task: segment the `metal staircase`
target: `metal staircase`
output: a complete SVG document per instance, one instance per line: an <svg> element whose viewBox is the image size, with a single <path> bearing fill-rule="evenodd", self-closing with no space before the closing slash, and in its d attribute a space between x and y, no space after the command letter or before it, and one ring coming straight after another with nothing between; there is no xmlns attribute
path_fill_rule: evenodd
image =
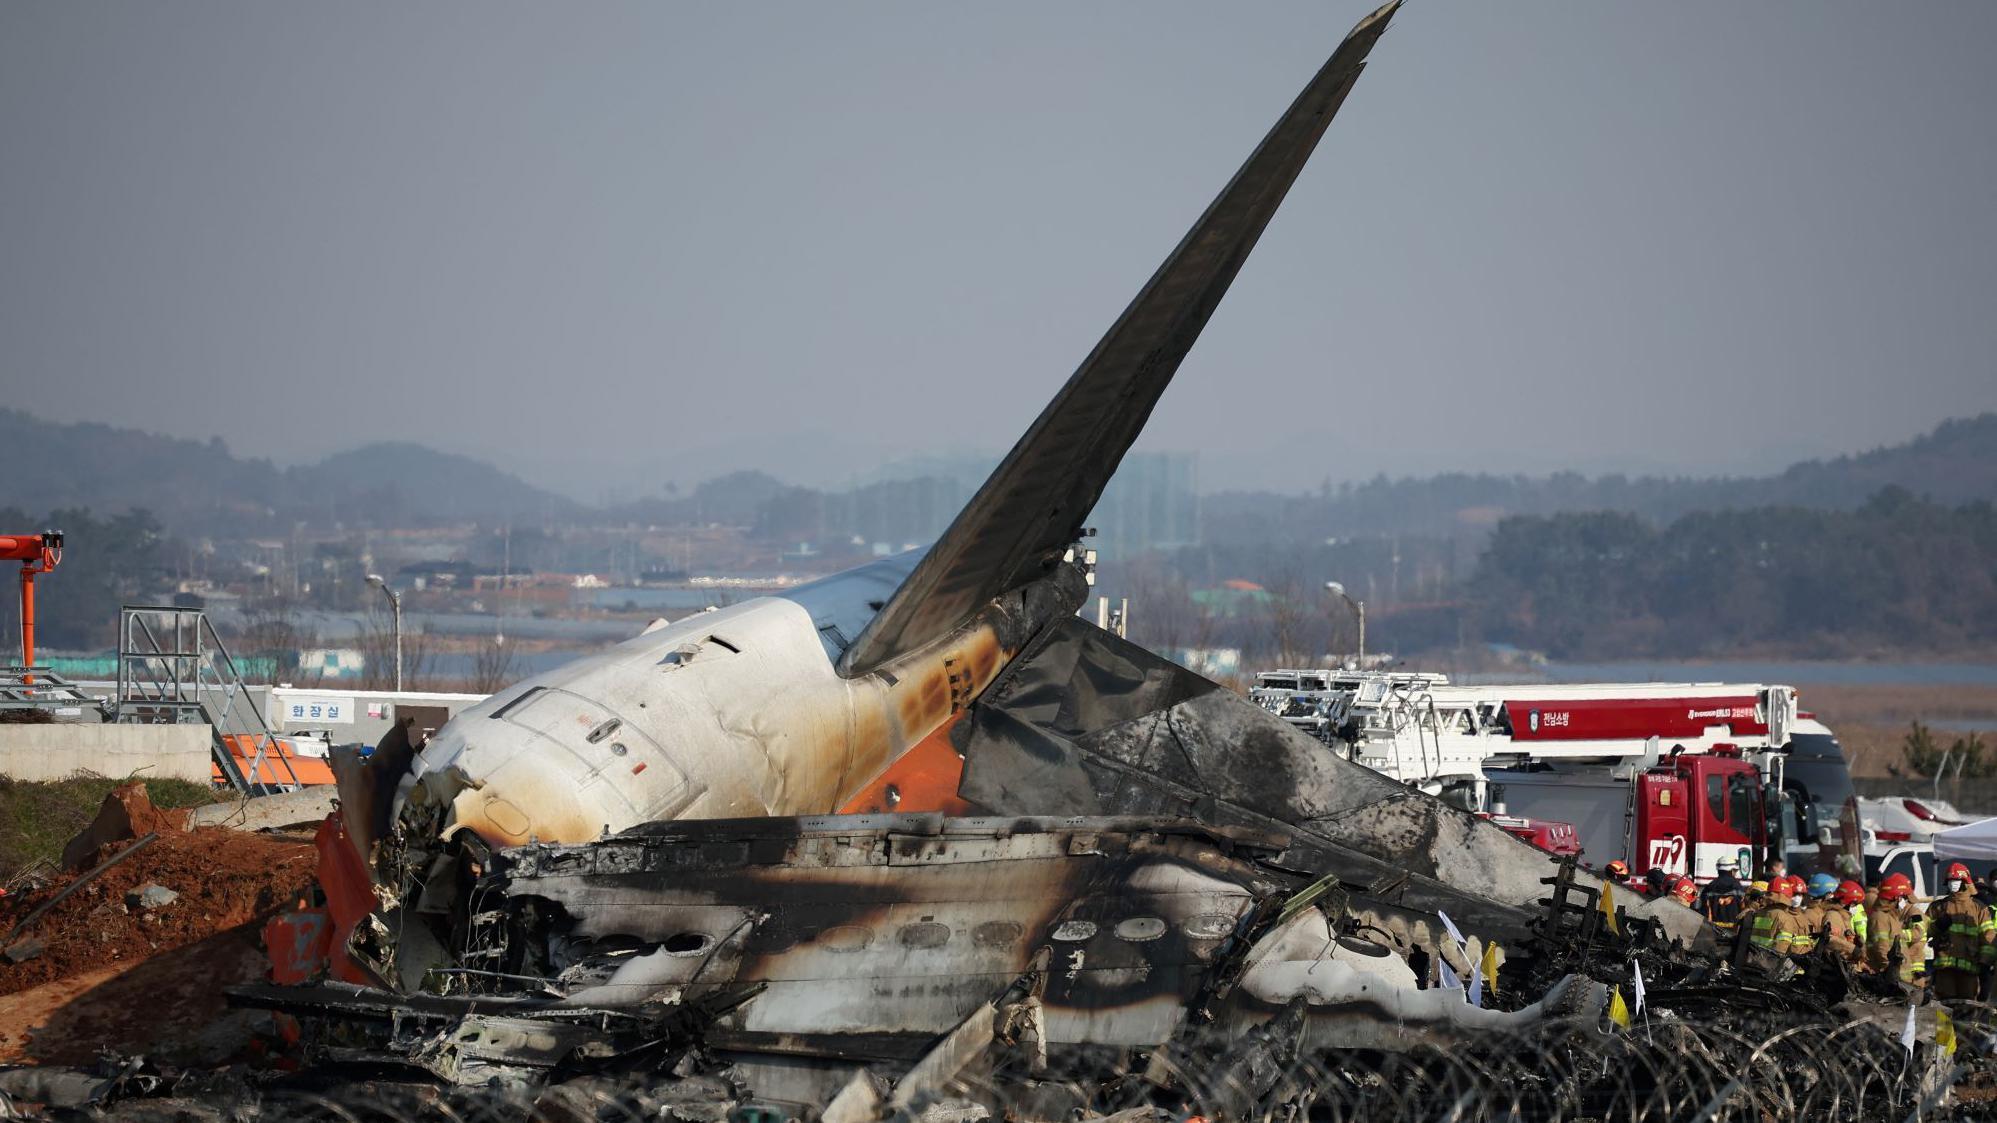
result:
<svg viewBox="0 0 1997 1123"><path fill-rule="evenodd" d="M286 755L276 750L276 740L237 665L202 609L152 606L125 606L121 611L118 670L117 714L119 722L147 724L207 723L211 728L213 758L221 774L242 794L259 795L297 787L301 784ZM231 739L254 748L246 767L231 750Z"/></svg>
<svg viewBox="0 0 1997 1123"><path fill-rule="evenodd" d="M86 693L73 682L43 667L0 666L0 711L15 710L47 710L54 711L90 709L106 712L109 708L104 700Z"/></svg>

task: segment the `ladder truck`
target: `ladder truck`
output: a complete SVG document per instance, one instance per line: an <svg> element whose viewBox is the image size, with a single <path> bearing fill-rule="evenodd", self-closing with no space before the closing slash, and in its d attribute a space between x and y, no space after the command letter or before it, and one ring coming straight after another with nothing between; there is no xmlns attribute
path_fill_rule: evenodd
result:
<svg viewBox="0 0 1997 1123"><path fill-rule="evenodd" d="M1475 812L1538 823L1572 824L1585 862L1598 867L1620 857L1636 872L1711 879L1723 857L1739 860L1744 876L1780 856L1793 869L1837 869L1837 855L1850 852L1842 817L1853 792L1841 750L1829 730L1799 709L1797 691L1784 685L1724 683L1635 683L1452 685L1441 675L1345 673L1319 691L1257 690L1264 707L1328 743L1332 751Z"/></svg>

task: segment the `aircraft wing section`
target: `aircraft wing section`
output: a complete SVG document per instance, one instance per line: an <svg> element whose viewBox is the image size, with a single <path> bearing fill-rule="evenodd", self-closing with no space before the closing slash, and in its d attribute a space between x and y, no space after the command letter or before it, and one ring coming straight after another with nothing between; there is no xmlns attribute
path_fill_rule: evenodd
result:
<svg viewBox="0 0 1997 1123"><path fill-rule="evenodd" d="M1360 21L913 572L843 656L841 673L858 676L955 628L991 599L1044 571L1073 542L1086 517L1345 98L1400 1L1394 0Z"/></svg>

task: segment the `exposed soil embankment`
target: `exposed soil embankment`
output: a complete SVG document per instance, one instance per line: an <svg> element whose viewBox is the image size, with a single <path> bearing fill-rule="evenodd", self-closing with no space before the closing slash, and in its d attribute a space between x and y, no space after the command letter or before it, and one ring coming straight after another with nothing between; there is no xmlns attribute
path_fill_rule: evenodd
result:
<svg viewBox="0 0 1997 1123"><path fill-rule="evenodd" d="M308 891L316 855L310 843L216 828L188 831L163 830L145 847L77 889L7 943L19 963L0 958L0 1058L87 1062L102 1048L167 1054L212 1052L228 1019L221 988L266 977L267 965L258 942L262 923ZM42 887L0 901L0 933L5 933L80 877L68 870ZM149 885L171 890L171 899L149 905L136 899ZM131 841L106 841L89 860L111 857Z"/></svg>

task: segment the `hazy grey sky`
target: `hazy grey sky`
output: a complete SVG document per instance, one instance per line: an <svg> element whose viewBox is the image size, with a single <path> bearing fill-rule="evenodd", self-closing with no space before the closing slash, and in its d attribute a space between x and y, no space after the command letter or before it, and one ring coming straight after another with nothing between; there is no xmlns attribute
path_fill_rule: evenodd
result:
<svg viewBox="0 0 1997 1123"><path fill-rule="evenodd" d="M829 484L900 453L1008 446L1367 5L1120 2L965 4L9 3L0 6L0 369L7 402L50 417L140 425L291 462L388 436L476 454L592 500L750 465ZM1201 449L1206 483L1278 485L1445 468L1745 470L1902 439L1944 418L1997 406L1997 3L1503 4L1415 0L1397 19L1350 100L1153 419L1145 447Z"/></svg>

